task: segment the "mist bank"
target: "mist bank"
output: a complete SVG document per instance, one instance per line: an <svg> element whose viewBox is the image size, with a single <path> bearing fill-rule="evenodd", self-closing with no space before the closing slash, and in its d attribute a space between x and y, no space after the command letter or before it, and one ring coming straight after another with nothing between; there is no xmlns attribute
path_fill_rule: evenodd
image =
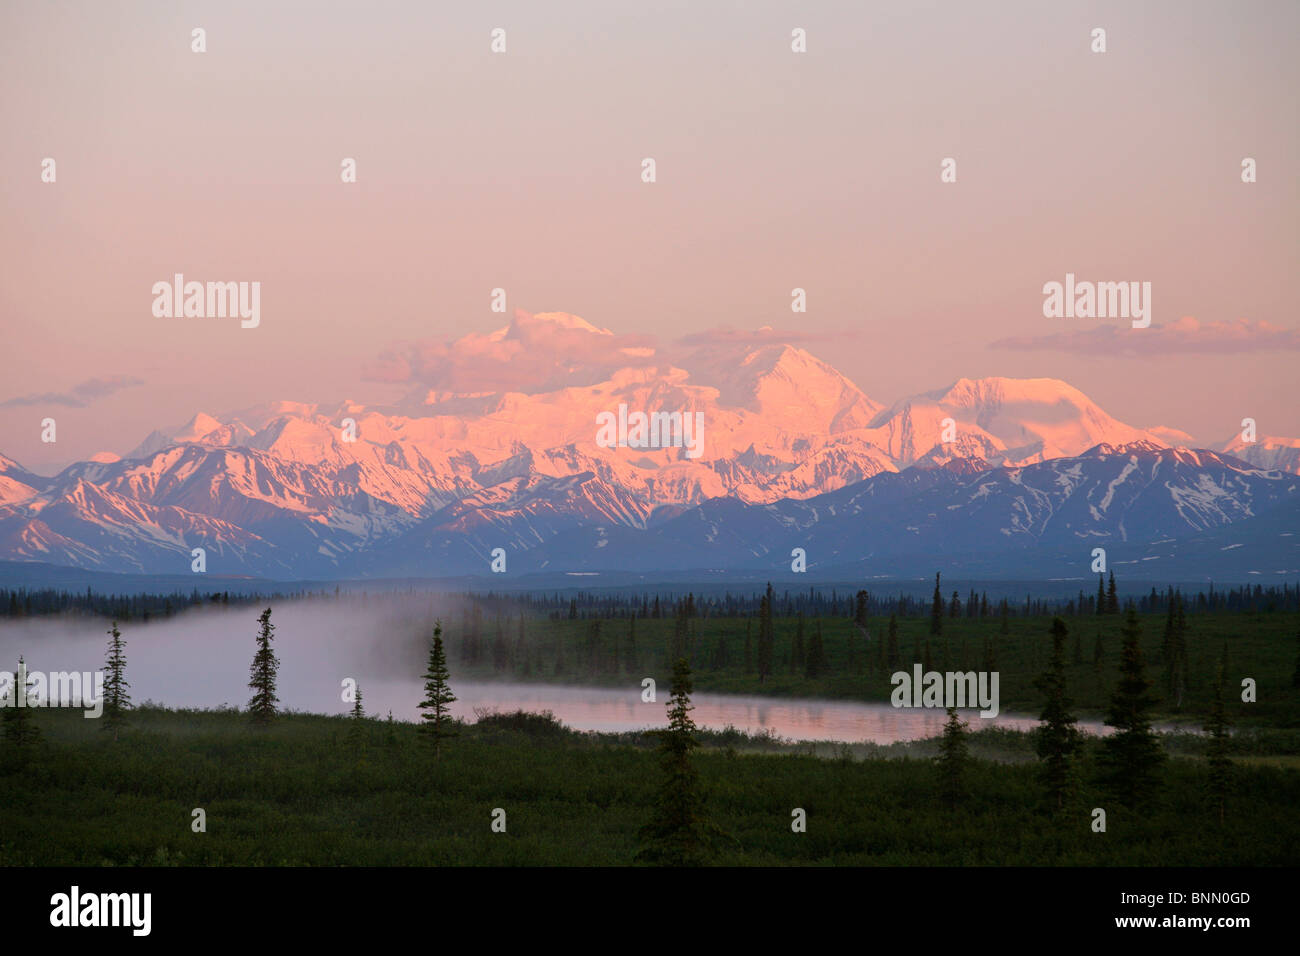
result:
<svg viewBox="0 0 1300 956"><path fill-rule="evenodd" d="M346 714L353 706L343 693L348 680L357 682L367 714L405 721L418 720L431 619L456 620L465 610L458 598L396 595L384 600L342 597L329 601L289 601L273 606L274 648L280 662L277 692L283 709L324 714ZM136 704L149 701L172 708L244 708L251 693L248 682L257 629L257 612L250 606L231 608L201 606L176 617L120 625L126 644L128 690ZM695 693L693 717L701 728L773 735L787 740L892 743L938 736L946 716L941 708L893 708L889 703ZM458 665L452 658L453 715L470 722L481 712L547 711L575 730L618 733L665 725L668 684L661 680L654 701L646 699L641 678L629 676L616 686L591 687L565 684L457 679ZM0 662L16 662L21 653L29 670L95 672L103 667L108 627L97 619L42 618L0 622ZM973 710L964 714L974 730L996 727L1029 730L1038 723L1032 717L1005 713L986 719ZM1092 733L1105 733L1099 722L1081 724Z"/></svg>

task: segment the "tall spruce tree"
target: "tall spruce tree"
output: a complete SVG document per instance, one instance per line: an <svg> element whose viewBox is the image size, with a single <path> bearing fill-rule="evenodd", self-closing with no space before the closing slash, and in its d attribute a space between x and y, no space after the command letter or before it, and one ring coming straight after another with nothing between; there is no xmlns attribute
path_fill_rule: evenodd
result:
<svg viewBox="0 0 1300 956"><path fill-rule="evenodd" d="M259 631L256 639L257 650L250 668L250 679L249 686L254 692L248 704L250 716L254 724L265 727L276 717L278 698L276 694L277 676L279 663L271 647L275 625L270 622L272 610L268 608L258 617Z"/></svg>
<svg viewBox="0 0 1300 956"><path fill-rule="evenodd" d="M17 669L3 709L3 720L4 738L19 748L20 760L26 760L27 748L40 740L40 729L36 726L32 709L39 704L29 690L30 682L24 658L20 656Z"/></svg>
<svg viewBox="0 0 1300 956"><path fill-rule="evenodd" d="M1049 806L1058 813L1064 809L1075 785L1074 763L1080 747L1080 739L1076 717L1071 711L1073 703L1066 693L1065 642L1068 628L1060 617L1055 617L1051 626L1052 653L1047 671L1038 678L1037 686L1044 696L1044 705L1037 731L1036 752L1041 762L1040 773Z"/></svg>
<svg viewBox="0 0 1300 956"><path fill-rule="evenodd" d="M1221 825L1225 819L1227 798L1232 786L1233 763L1229 755L1229 733L1231 724L1226 712L1224 696L1228 651L1226 642L1217 669L1214 696L1209 714L1204 725L1204 731L1210 737L1207 758L1209 773L1209 792Z"/></svg>
<svg viewBox="0 0 1300 956"><path fill-rule="evenodd" d="M659 751L664 777L653 816L640 832L642 847L635 857L640 862L670 866L697 866L707 861L710 829L704 818L702 794L696 769L691 759L691 751L700 745L695 737L696 727L689 713L693 708L690 698L693 688L689 666L683 657L674 662L668 710L669 725L666 730L656 732L660 739Z"/></svg>
<svg viewBox="0 0 1300 956"><path fill-rule="evenodd" d="M1150 723L1149 713L1155 702L1148 693L1152 683L1146 678L1144 660L1140 646L1141 627L1134 608L1130 603L1121 632L1122 640L1120 675L1106 718L1106 724L1116 728L1116 732L1104 739L1104 784L1124 805L1135 806L1154 795L1159 786L1158 770L1164 759L1164 753Z"/></svg>
<svg viewBox="0 0 1300 956"><path fill-rule="evenodd" d="M967 773L969 761L968 746L966 740L968 725L959 719L956 709L949 706L947 710L948 717L940 742L937 760L939 772L939 794L943 803L951 809L957 806L967 797Z"/></svg>
<svg viewBox="0 0 1300 956"><path fill-rule="evenodd" d="M1171 649L1174 661L1170 691L1174 707L1181 710L1185 692L1189 662L1186 635L1187 627L1181 591L1176 596Z"/></svg>
<svg viewBox="0 0 1300 956"><path fill-rule="evenodd" d="M1096 614L1099 616L1106 614L1106 596L1104 575L1099 572L1098 581L1098 589L1096 599Z"/></svg>
<svg viewBox="0 0 1300 956"><path fill-rule="evenodd" d="M421 728L434 745L436 758L440 758L441 742L457 734L451 727L450 704L457 699L451 691L449 684L449 675L442 638L441 622L436 620L431 643L428 665L425 675L425 698L418 706L425 722Z"/></svg>
<svg viewBox="0 0 1300 956"><path fill-rule="evenodd" d="M125 712L131 708L131 701L127 689L129 685L125 678L126 659L124 649L125 643L122 639L116 620L111 628L108 632L110 636L106 655L103 693L103 729L112 731L116 741L119 737L119 732L126 719Z"/></svg>
<svg viewBox="0 0 1300 956"><path fill-rule="evenodd" d="M730 654L727 641L727 636L724 630L719 636L718 641L715 647L713 658L713 669L721 671L726 670L730 665Z"/></svg>
<svg viewBox="0 0 1300 956"><path fill-rule="evenodd" d="M869 595L866 590L859 590L856 595L855 611L854 622L861 627L866 627L868 621Z"/></svg>
<svg viewBox="0 0 1300 956"><path fill-rule="evenodd" d="M764 682L766 678L772 674L774 646L774 628L772 616L773 591L769 582L764 596L760 604L760 615L757 654L757 661L760 683Z"/></svg>
<svg viewBox="0 0 1300 956"><path fill-rule="evenodd" d="M1161 647L1161 655L1163 666L1164 689L1167 698L1176 709L1180 708L1184 691L1187 654L1185 631L1186 623L1182 608L1181 592L1172 592L1169 599Z"/></svg>
<svg viewBox="0 0 1300 956"><path fill-rule="evenodd" d="M355 689L355 694L349 718L349 742L355 746L362 742L366 716L362 702L362 691L358 684Z"/></svg>
<svg viewBox="0 0 1300 956"><path fill-rule="evenodd" d="M935 584L932 599L930 626L930 635L939 635L942 631L944 611L944 604L940 588L940 573L936 572Z"/></svg>
<svg viewBox="0 0 1300 956"><path fill-rule="evenodd" d="M1110 614L1118 614L1120 610L1113 568L1109 573L1109 582L1106 597L1106 611Z"/></svg>

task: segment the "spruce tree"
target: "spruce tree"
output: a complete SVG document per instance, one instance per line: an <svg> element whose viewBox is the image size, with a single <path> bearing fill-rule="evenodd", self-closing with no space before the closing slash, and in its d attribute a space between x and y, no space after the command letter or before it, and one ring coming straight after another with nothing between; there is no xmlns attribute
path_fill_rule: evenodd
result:
<svg viewBox="0 0 1300 956"><path fill-rule="evenodd" d="M656 733L660 739L659 751L664 778L653 816L640 832L642 848L636 855L636 861L669 866L697 866L707 861L709 829L703 814L703 799L697 772L691 759L691 751L700 745L695 737L696 727L689 713L693 708L689 698L693 688L689 666L683 657L674 662L670 697L668 704L669 727Z"/></svg>
<svg viewBox="0 0 1300 956"><path fill-rule="evenodd" d="M774 628L772 618L772 610L773 592L770 582L760 605L760 613L758 647L758 671L761 684L772 673L774 642Z"/></svg>
<svg viewBox="0 0 1300 956"><path fill-rule="evenodd" d="M124 676L126 660L124 650L125 643L122 639L115 620L108 633L110 637L105 664L105 676L103 688L103 729L107 730L111 729L114 735L114 740L118 740L120 727L125 723L125 713L131 706L130 697L126 690L129 685Z"/></svg>
<svg viewBox="0 0 1300 956"><path fill-rule="evenodd" d="M1096 600L1096 614L1099 616L1106 614L1106 596L1104 576L1099 571L1098 584L1098 588Z"/></svg>
<svg viewBox="0 0 1300 956"><path fill-rule="evenodd" d="M36 702L30 699L30 682L24 659L21 655L3 711L4 738L19 748L23 760L26 753L25 749L40 740L40 733L31 712Z"/></svg>
<svg viewBox="0 0 1300 956"><path fill-rule="evenodd" d="M354 700L349 719L349 742L355 746L361 743L365 719L366 715L362 705L362 693L359 684L355 690Z"/></svg>
<svg viewBox="0 0 1300 956"><path fill-rule="evenodd" d="M1113 569L1109 573L1109 583L1106 596L1106 611L1110 614L1118 614L1120 609L1117 594L1116 584Z"/></svg>
<svg viewBox="0 0 1300 956"><path fill-rule="evenodd" d="M1104 781L1122 803L1132 807L1155 794L1159 784L1157 773L1165 755L1151 727L1149 713L1155 702L1148 692L1152 683L1145 677L1145 665L1140 646L1141 627L1134 608L1130 604L1121 633L1123 638L1119 678L1106 718L1106 724L1116 728L1116 732L1104 739Z"/></svg>
<svg viewBox="0 0 1300 956"><path fill-rule="evenodd" d="M1044 694L1044 705L1037 731L1036 752L1041 762L1040 777L1045 788L1048 804L1056 812L1063 810L1074 786L1074 761L1081 745L1076 716L1070 711L1074 703L1066 694L1065 641L1067 633L1066 625L1060 617L1055 617L1051 626L1052 654L1048 669L1037 681L1038 689Z"/></svg>
<svg viewBox="0 0 1300 956"><path fill-rule="evenodd" d="M939 746L940 750L937 760L939 771L939 794L943 803L950 808L954 808L962 802L967 795L966 781L969 758L966 736L968 725L959 719L956 709L949 706L947 710L948 717Z"/></svg>
<svg viewBox="0 0 1300 956"><path fill-rule="evenodd" d="M440 759L441 741L456 735L451 728L450 704L457 699L451 691L449 684L449 676L443 644L441 624L438 620L435 624L431 645L428 665L425 676L425 699L418 705L425 723L421 728L434 744L436 757Z"/></svg>
<svg viewBox="0 0 1300 956"><path fill-rule="evenodd" d="M1207 756L1209 771L1209 791L1221 825L1225 818L1227 797L1232 785L1233 762L1229 756L1229 730L1231 725L1226 713L1224 698L1224 689L1228 650L1225 642L1217 671L1214 696L1211 709L1204 725L1204 731L1210 738Z"/></svg>
<svg viewBox="0 0 1300 956"><path fill-rule="evenodd" d="M729 666L730 662L729 655L729 650L727 642L727 634L724 632L719 635L718 643L715 648L713 660L713 669L720 671L726 670Z"/></svg>
<svg viewBox="0 0 1300 956"><path fill-rule="evenodd" d="M930 635L939 635L942 631L944 609L943 600L940 588L940 573L936 572L935 584L932 599L930 630Z"/></svg>
<svg viewBox="0 0 1300 956"><path fill-rule="evenodd" d="M276 717L277 711L276 681L279 663L271 647L275 625L270 623L272 609L268 608L258 617L259 631L256 639L257 649L250 670L249 687L255 691L248 704L250 716L254 724L265 727Z"/></svg>
<svg viewBox="0 0 1300 956"><path fill-rule="evenodd" d="M863 590L858 590L856 598L854 622L861 627L866 627L867 623L869 602L869 596L867 591Z"/></svg>
<svg viewBox="0 0 1300 956"><path fill-rule="evenodd" d="M1174 625L1172 634L1171 649L1173 657L1171 696L1175 708L1181 710L1186 687L1188 664L1188 654L1186 636L1187 628L1181 593L1177 593L1175 600Z"/></svg>

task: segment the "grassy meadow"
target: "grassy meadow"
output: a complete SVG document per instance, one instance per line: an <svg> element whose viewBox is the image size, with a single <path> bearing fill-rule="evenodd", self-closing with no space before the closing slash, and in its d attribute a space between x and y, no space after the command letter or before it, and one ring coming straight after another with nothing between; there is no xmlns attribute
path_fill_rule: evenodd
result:
<svg viewBox="0 0 1300 956"><path fill-rule="evenodd" d="M437 760L414 724L365 719L357 734L347 718L287 714L266 730L254 730L241 712L139 709L118 741L72 711L41 712L42 740L21 765L8 750L0 770L0 865L264 865L269 866L462 865L630 865L662 779L653 740L643 735L577 734L539 716L493 715L460 729ZM1207 771L1193 741L1183 741L1166 767L1164 793L1140 813L1114 806L1084 777L1077 802L1061 825L1041 811L1031 737L1006 730L974 734L968 799L952 810L937 799L933 742L887 747L789 746L733 734L704 734L696 757L709 819L721 829L712 861L721 865L1294 865L1300 840L1300 771L1239 758L1224 824L1205 798ZM1092 833L1090 810L1108 806L1108 832ZM807 832L790 829L793 809L806 810ZM506 810L506 833L491 832L492 812ZM191 830L195 807L206 812L206 833Z"/></svg>

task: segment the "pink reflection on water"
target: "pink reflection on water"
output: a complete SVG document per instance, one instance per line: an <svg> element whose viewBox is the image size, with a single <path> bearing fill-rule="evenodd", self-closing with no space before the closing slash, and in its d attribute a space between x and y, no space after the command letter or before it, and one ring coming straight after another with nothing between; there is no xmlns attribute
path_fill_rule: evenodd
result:
<svg viewBox="0 0 1300 956"><path fill-rule="evenodd" d="M937 736L947 716L942 709L895 708L888 703L799 699L772 699L741 695L693 694L693 718L699 727L723 731L728 725L749 733L769 732L794 741L831 740L885 744ZM452 708L453 715L473 721L476 709L550 711L565 725L578 730L619 732L666 726L666 694L660 693L656 703L643 703L639 684L623 689L553 685L468 683L453 688L459 698ZM973 731L993 726L1027 730L1038 724L1034 717L1000 714L995 718L981 718L975 709L960 712ZM1101 734L1101 724L1081 722L1081 729Z"/></svg>

